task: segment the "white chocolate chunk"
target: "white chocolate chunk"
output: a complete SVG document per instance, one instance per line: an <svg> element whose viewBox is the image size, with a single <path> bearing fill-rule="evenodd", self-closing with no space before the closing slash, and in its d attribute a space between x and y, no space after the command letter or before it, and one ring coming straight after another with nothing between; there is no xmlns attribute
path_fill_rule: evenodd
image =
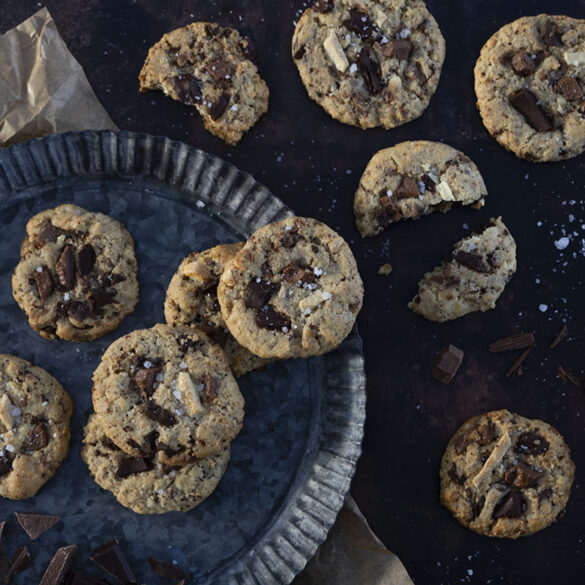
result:
<svg viewBox="0 0 585 585"><path fill-rule="evenodd" d="M14 420L12 414L14 407L11 402L7 394L3 394L0 398L0 420L8 431L14 427Z"/></svg>
<svg viewBox="0 0 585 585"><path fill-rule="evenodd" d="M397 75L393 74L389 79L387 84L389 89L395 91L399 90L402 86L402 82L401 78Z"/></svg>
<svg viewBox="0 0 585 585"><path fill-rule="evenodd" d="M329 34L323 43L326 52L335 66L339 71L344 72L349 66L349 62L344 52L334 31L330 30Z"/></svg>
<svg viewBox="0 0 585 585"><path fill-rule="evenodd" d="M447 201L456 201L450 187L445 181L441 181L441 182L437 184L436 189L442 200Z"/></svg>
<svg viewBox="0 0 585 585"><path fill-rule="evenodd" d="M312 310L312 309L325 301L329 297L325 297L323 291L317 291L309 296L299 301L299 306L300 310L304 312L308 309Z"/></svg>
<svg viewBox="0 0 585 585"><path fill-rule="evenodd" d="M566 51L564 53L564 58L567 64L576 66L585 64L585 51L574 52Z"/></svg>
<svg viewBox="0 0 585 585"><path fill-rule="evenodd" d="M472 479L472 483L477 490L482 483L492 472L501 461L511 445L511 440L509 434L506 432L500 439L492 452L477 475Z"/></svg>
<svg viewBox="0 0 585 585"><path fill-rule="evenodd" d="M200 396L190 376L187 372L180 372L177 377L177 385L181 392L182 396L182 402L188 415L191 416L195 416L203 412L204 408L201 402Z"/></svg>
<svg viewBox="0 0 585 585"><path fill-rule="evenodd" d="M488 492L485 498L484 504L482 509L478 517L478 521L481 523L487 523L491 522L493 513L496 506L501 499L503 494L501 487L497 486L493 486Z"/></svg>
<svg viewBox="0 0 585 585"><path fill-rule="evenodd" d="M201 281L209 280L213 279L213 275L210 272L205 263L200 260L194 260L186 265L183 270L185 275L191 278L195 278Z"/></svg>

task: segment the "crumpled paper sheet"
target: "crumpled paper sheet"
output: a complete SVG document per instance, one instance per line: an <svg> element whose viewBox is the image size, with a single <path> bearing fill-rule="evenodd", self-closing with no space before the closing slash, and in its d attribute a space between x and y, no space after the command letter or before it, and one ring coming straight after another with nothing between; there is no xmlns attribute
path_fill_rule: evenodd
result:
<svg viewBox="0 0 585 585"><path fill-rule="evenodd" d="M81 67L64 43L48 10L44 8L18 26L0 37L0 147L51 133L92 129L118 129L96 97ZM301 574L294 580L293 585L413 585L401 561L374 535L352 497L348 495L345 504L327 538Z"/></svg>
<svg viewBox="0 0 585 585"><path fill-rule="evenodd" d="M14 143L56 132L107 129L118 129L96 97L80 65L70 52L60 35L48 10L43 8L21 24L0 36L0 146L7 146Z"/></svg>

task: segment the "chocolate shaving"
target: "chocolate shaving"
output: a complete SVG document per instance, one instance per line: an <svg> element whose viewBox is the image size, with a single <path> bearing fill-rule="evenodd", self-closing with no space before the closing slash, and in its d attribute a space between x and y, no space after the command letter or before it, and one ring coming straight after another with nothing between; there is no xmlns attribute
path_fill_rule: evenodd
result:
<svg viewBox="0 0 585 585"><path fill-rule="evenodd" d="M207 402L211 401L217 397L220 384L220 380L216 377L208 373L201 378L200 378L199 382L203 387L204 397Z"/></svg>
<svg viewBox="0 0 585 585"><path fill-rule="evenodd" d="M256 310L255 321L258 326L264 328L272 330L279 330L290 329L291 323L290 319L270 306L267 305L260 310Z"/></svg>
<svg viewBox="0 0 585 585"><path fill-rule="evenodd" d="M108 581L102 580L98 580L90 576L77 572L72 572L67 579L66 585L109 585Z"/></svg>
<svg viewBox="0 0 585 585"><path fill-rule="evenodd" d="M395 195L397 199L401 199L419 197L421 193L419 188L418 183L415 178L408 176L403 176L399 185L396 190Z"/></svg>
<svg viewBox="0 0 585 585"><path fill-rule="evenodd" d="M566 100L571 101L575 101L582 100L584 96L583 91L578 81L574 77L568 76L562 76L557 82L555 86L555 90L561 93Z"/></svg>
<svg viewBox="0 0 585 585"><path fill-rule="evenodd" d="M15 516L19 524L31 539L34 540L57 524L62 519L58 516L54 515L30 513L20 513L16 512Z"/></svg>
<svg viewBox="0 0 585 585"><path fill-rule="evenodd" d="M412 42L406 39L398 39L394 40L390 40L387 44L381 45L381 51L383 55L391 58L395 58L400 61L408 59L412 51L413 47Z"/></svg>
<svg viewBox="0 0 585 585"><path fill-rule="evenodd" d="M176 94L180 101L188 105L194 105L200 102L202 97L201 84L199 79L189 74L183 74L183 75L176 77L172 80Z"/></svg>
<svg viewBox="0 0 585 585"><path fill-rule="evenodd" d="M507 470L504 476L506 483L516 488L521 489L528 487L534 484L536 480L544 475L544 472L536 469L521 460L519 460Z"/></svg>
<svg viewBox="0 0 585 585"><path fill-rule="evenodd" d="M4 577L4 583L9 583L14 576L23 572L27 569L32 566L33 562L27 547L23 546L18 549L10 559L7 564L7 568Z"/></svg>
<svg viewBox="0 0 585 585"><path fill-rule="evenodd" d="M533 431L528 431L521 434L516 441L514 449L518 453L534 455L539 455L548 451L549 447L549 441L541 435Z"/></svg>
<svg viewBox="0 0 585 585"><path fill-rule="evenodd" d="M43 246L48 243L53 243L57 241L59 234L59 230L52 225L48 219L46 222L42 224L41 230L35 238L35 243L38 245Z"/></svg>
<svg viewBox="0 0 585 585"><path fill-rule="evenodd" d="M372 58L370 53L365 49L361 49L357 56L357 61L358 69L365 83L366 87L371 94L378 94L382 90L381 73L380 66L378 62Z"/></svg>
<svg viewBox="0 0 585 585"><path fill-rule="evenodd" d="M137 582L135 577L119 545L118 540L112 540L94 551L90 559L122 585L136 584Z"/></svg>
<svg viewBox="0 0 585 585"><path fill-rule="evenodd" d="M464 352L455 346L449 345L442 349L432 365L432 376L436 379L446 384L450 383L456 374L462 362L464 356Z"/></svg>
<svg viewBox="0 0 585 585"><path fill-rule="evenodd" d="M334 0L316 0L312 7L312 9L316 12L323 14L330 12L334 6Z"/></svg>
<svg viewBox="0 0 585 585"><path fill-rule="evenodd" d="M182 570L170 563L156 559L152 557L148 557L147 559L152 571L161 577L166 578L179 579L184 578L186 574Z"/></svg>
<svg viewBox="0 0 585 585"><path fill-rule="evenodd" d="M532 350L533 346L530 346L525 349L520 356L516 359L508 370L505 374L507 378L513 378L516 374L521 375L522 373L522 366L524 361L531 350Z"/></svg>
<svg viewBox="0 0 585 585"><path fill-rule="evenodd" d="M147 400L146 403L146 415L153 420L166 427L171 427L175 425L177 421L175 416L168 410L162 407L151 400Z"/></svg>
<svg viewBox="0 0 585 585"><path fill-rule="evenodd" d="M38 422L30 431L27 439L28 443L28 448L33 451L39 450L47 446L49 442L49 436L45 422Z"/></svg>
<svg viewBox="0 0 585 585"><path fill-rule="evenodd" d="M540 132L549 131L554 127L550 118L540 105L536 97L532 92L525 88L522 88L510 96L510 103L526 120L531 127Z"/></svg>
<svg viewBox="0 0 585 585"><path fill-rule="evenodd" d="M568 336L569 332L569 330L566 324L563 324L563 325L559 331L558 331L550 345L550 348L554 348L563 340Z"/></svg>
<svg viewBox="0 0 585 585"><path fill-rule="evenodd" d="M70 569L78 549L77 545L69 545L58 549L53 557L42 578L39 585L62 585L66 576Z"/></svg>
<svg viewBox="0 0 585 585"><path fill-rule="evenodd" d="M244 304L247 308L260 309L277 293L280 288L280 284L260 279L252 279L247 286L244 295Z"/></svg>
<svg viewBox="0 0 585 585"><path fill-rule="evenodd" d="M34 271L34 277L39 295L40 298L43 303L47 301L54 289L53 281L48 268L45 266L41 266L41 271L37 270Z"/></svg>
<svg viewBox="0 0 585 585"><path fill-rule="evenodd" d="M528 347L532 347L535 343L534 334L530 332L528 333L522 333L509 336L500 339L492 343L488 346L488 350L493 353L499 353L527 348Z"/></svg>
<svg viewBox="0 0 585 585"><path fill-rule="evenodd" d="M579 387L583 386L580 378L570 371L566 370L563 366L559 365L558 368L558 376L562 379L564 383L569 382Z"/></svg>
<svg viewBox="0 0 585 585"><path fill-rule="evenodd" d="M71 290L75 284L75 262L73 246L67 244L61 253L56 263L55 267L61 287L66 291Z"/></svg>
<svg viewBox="0 0 585 585"><path fill-rule="evenodd" d="M460 250L452 251L451 258L459 264L476 272L481 273L486 273L487 271L480 257L473 254Z"/></svg>
<svg viewBox="0 0 585 585"><path fill-rule="evenodd" d="M219 97L217 101L207 106L207 110L212 119L216 120L222 116L226 109L228 105L230 98L230 94L224 91Z"/></svg>
<svg viewBox="0 0 585 585"><path fill-rule="evenodd" d="M116 471L116 478L122 479L138 473L149 471L152 469L152 465L148 461L141 457L126 457L121 460Z"/></svg>
<svg viewBox="0 0 585 585"><path fill-rule="evenodd" d="M516 490L511 490L500 500L494 509L493 514L493 518L496 519L504 517L509 518L517 518L521 516L525 508L525 502L520 492Z"/></svg>
<svg viewBox="0 0 585 585"><path fill-rule="evenodd" d="M207 72L211 75L215 82L224 82L228 81L231 74L231 69L223 60L219 59L214 59L207 64L205 68Z"/></svg>
<svg viewBox="0 0 585 585"><path fill-rule="evenodd" d="M564 46L559 33L554 22L549 19L546 24L544 39L546 44L559 47Z"/></svg>
<svg viewBox="0 0 585 585"><path fill-rule="evenodd" d="M535 60L532 59L525 50L520 50L513 54L511 61L511 65L515 72L521 76L526 77L533 73L536 69L536 65Z"/></svg>

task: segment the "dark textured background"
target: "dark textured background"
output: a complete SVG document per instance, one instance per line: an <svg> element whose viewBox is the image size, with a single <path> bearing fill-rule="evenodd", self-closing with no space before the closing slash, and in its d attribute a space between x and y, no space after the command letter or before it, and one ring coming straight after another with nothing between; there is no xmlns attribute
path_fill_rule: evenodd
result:
<svg viewBox="0 0 585 585"><path fill-rule="evenodd" d="M482 44L502 25L522 15L552 12L585 17L585 6L581 0L559 0L552 5L544 0L429 0L428 5L446 37L447 56L438 90L423 117L398 129L363 131L334 121L307 97L288 52L294 25L306 3L300 1L58 0L42 3L29 0L1 0L0 32L6 31L46 4L66 42L85 70L98 97L120 128L165 135L213 152L252 174L300 214L319 218L341 232L354 249L366 287L365 305L358 322L364 340L368 381L368 415L363 455L351 491L375 532L401 558L417 584L470 582L543 585L581 582L585 569L585 502L582 485L585 469L585 391L556 377L558 364L582 374L585 363L583 282L585 237L584 156L562 163L528 164L503 150L485 131L475 107L472 69ZM481 537L460 526L438 502L438 465L447 440L468 416L504 407L529 417L540 417L557 427L567 440L577 467L575 486L564 518L547 530L515 542ZM157 93L139 95L137 77L149 46L169 30L198 19L233 25L253 37L259 53L260 71L271 91L269 112L234 149L205 132L196 112ZM376 238L361 241L353 223L352 201L359 177L371 155L378 150L406 139L442 140L466 152L482 170L489 192L486 207L478 212L467 208L395 225ZM519 270L494 311L435 325L413 315L406 307L423 272L433 267L466 230L500 214L517 239ZM503 375L515 356L488 354L486 344L505 334L534 330L538 344L526 361L524 375L510 380ZM448 387L430 378L430 368L435 353L446 343L454 343L466 351L460 373ZM573 335L553 351L547 345L565 318ZM561 253L553 242L566 233L572 234L570 246ZM377 275L377 268L387 261L395 268L389 277Z"/></svg>

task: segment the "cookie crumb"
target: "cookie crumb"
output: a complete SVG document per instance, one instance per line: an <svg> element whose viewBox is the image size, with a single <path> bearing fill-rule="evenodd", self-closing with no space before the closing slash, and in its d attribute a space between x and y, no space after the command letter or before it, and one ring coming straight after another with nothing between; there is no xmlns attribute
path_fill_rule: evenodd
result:
<svg viewBox="0 0 585 585"><path fill-rule="evenodd" d="M386 264L381 265L377 273L380 275L386 276L390 274L392 271L392 266L388 263L384 263Z"/></svg>

